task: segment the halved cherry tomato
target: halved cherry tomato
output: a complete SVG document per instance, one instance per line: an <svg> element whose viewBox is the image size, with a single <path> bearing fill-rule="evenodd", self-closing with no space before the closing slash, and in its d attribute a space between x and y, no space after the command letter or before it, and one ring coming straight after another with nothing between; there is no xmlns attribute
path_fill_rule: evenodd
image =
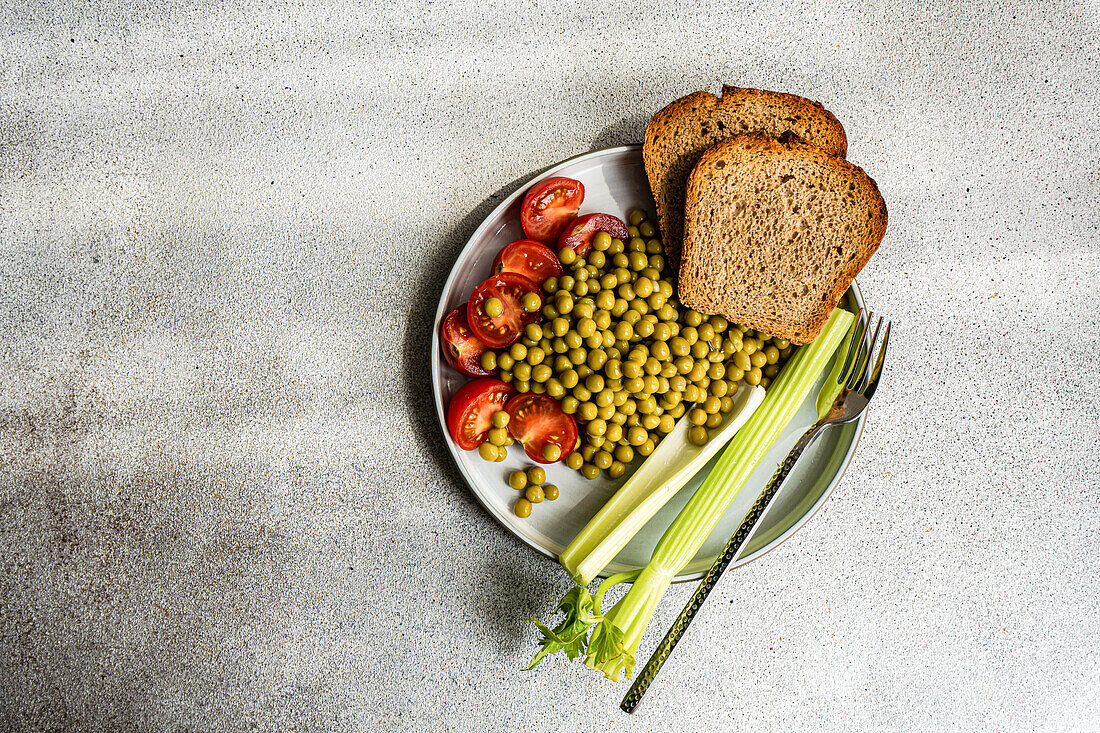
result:
<svg viewBox="0 0 1100 733"><path fill-rule="evenodd" d="M535 184L526 194L521 204L520 219L522 227L527 237L547 245L556 245L560 233L575 216L584 198L584 185L576 180L564 177L553 177Z"/></svg>
<svg viewBox="0 0 1100 733"><path fill-rule="evenodd" d="M463 450L474 450L484 441L491 426L491 417L493 413L504 408L515 389L509 384L495 378L484 378L471 381L462 386L451 399L447 411L447 425L450 435Z"/></svg>
<svg viewBox="0 0 1100 733"><path fill-rule="evenodd" d="M560 277L563 273L563 268L556 254L547 246L533 240L525 239L515 241L507 245L497 254L493 264L493 273L514 272L524 276L540 285L549 277Z"/></svg>
<svg viewBox="0 0 1100 733"><path fill-rule="evenodd" d="M526 325L541 319L541 292L539 286L526 277L513 272L504 272L490 277L474 289L467 306L467 318L474 336L489 348L503 348L519 340ZM539 296L540 306L532 311L524 310L522 302L523 298L528 292ZM486 313L486 304L490 298L497 298L502 304L502 313L494 317Z"/></svg>
<svg viewBox="0 0 1100 733"><path fill-rule="evenodd" d="M557 247L558 251L565 247L570 247L575 250L578 256L582 257L586 256L590 249L592 240L596 233L603 231L607 232L613 239L618 239L625 242L629 237L627 226L621 219L610 214L598 213L593 213L577 217L562 231Z"/></svg>
<svg viewBox="0 0 1100 733"><path fill-rule="evenodd" d="M533 461L544 464L549 463L543 456L543 449L550 443L556 444L561 450L560 458L565 458L575 449L578 439L578 430L574 418L563 411L559 402L546 394L537 394L528 392L519 394L509 400L505 408L510 416L508 427L509 434L523 445L526 455Z"/></svg>
<svg viewBox="0 0 1100 733"><path fill-rule="evenodd" d="M484 369L481 365L481 355L489 349L472 334L467 318L467 305L463 304L450 312L442 322L440 333L442 350L446 359L451 366L463 374L474 377L488 376L496 372Z"/></svg>

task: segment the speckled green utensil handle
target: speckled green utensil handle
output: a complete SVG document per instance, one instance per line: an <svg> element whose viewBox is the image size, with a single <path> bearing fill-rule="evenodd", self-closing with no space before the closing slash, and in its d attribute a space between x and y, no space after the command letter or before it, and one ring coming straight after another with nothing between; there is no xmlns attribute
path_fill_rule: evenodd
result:
<svg viewBox="0 0 1100 733"><path fill-rule="evenodd" d="M734 534L715 560L688 603L654 652L620 704L621 709L628 713L633 713L647 690L721 576L755 532L760 522L788 475L803 453L820 432L819 425L815 425L800 438L754 503Z"/></svg>

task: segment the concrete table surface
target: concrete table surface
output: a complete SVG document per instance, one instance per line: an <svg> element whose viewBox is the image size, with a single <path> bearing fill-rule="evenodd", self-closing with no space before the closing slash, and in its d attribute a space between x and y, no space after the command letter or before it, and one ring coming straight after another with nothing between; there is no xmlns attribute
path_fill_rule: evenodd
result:
<svg viewBox="0 0 1100 733"><path fill-rule="evenodd" d="M778 3L493 3L413 1L367 4L7 3L0 13L0 716L3 729L236 730L1100 730L1100 240L1099 7L1094 3L850 3L821 0L793 9ZM851 469L826 507L787 544L726 578L635 717L616 710L626 686L557 660L524 674L535 636L523 618L546 614L567 583L563 572L504 533L465 490L436 426L425 362L438 292L456 254L481 218L522 179L559 160L593 148L639 141L649 115L674 97L724 83L796 92L822 101L847 127L851 158L877 179L891 211L887 241L859 279L870 305L899 319L887 374ZM675 586L657 613L641 651L647 654L691 590Z"/></svg>

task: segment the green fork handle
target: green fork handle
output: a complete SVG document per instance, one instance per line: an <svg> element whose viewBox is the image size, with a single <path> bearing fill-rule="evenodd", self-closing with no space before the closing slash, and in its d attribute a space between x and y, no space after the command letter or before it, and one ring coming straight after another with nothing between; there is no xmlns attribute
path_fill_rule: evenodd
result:
<svg viewBox="0 0 1100 733"><path fill-rule="evenodd" d="M755 532L762 518L772 503L790 472L805 450L821 431L818 423L801 436L758 497L701 582L688 603L654 652L620 704L621 709L628 713L633 713L656 676L724 572Z"/></svg>

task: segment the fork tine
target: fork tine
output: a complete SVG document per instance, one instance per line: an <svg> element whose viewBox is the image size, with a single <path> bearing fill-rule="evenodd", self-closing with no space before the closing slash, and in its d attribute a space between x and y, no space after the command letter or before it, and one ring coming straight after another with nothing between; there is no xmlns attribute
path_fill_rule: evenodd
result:
<svg viewBox="0 0 1100 733"><path fill-rule="evenodd" d="M888 319L884 333L883 340L876 359L874 368L871 373L870 380L864 392L865 397L869 400L873 395L877 387L888 345L889 336L892 323Z"/></svg>
<svg viewBox="0 0 1100 733"><path fill-rule="evenodd" d="M859 348L852 366L852 370L845 387L851 391L862 377L862 371L866 366L866 357L869 352L869 345L867 341L871 321L874 317L874 312L870 312L861 335Z"/></svg>
<svg viewBox="0 0 1100 733"><path fill-rule="evenodd" d="M867 357L863 374L856 387L856 391L863 393L866 389L869 383L874 368L872 365L872 357L881 327L884 319L880 317L877 321L873 335L869 341L869 345ZM889 322L887 322L887 327L889 326Z"/></svg>
<svg viewBox="0 0 1100 733"><path fill-rule="evenodd" d="M861 309L857 316L857 321L853 327L852 334L842 369L838 375L837 380L837 384L844 384L846 376L849 374L850 367L854 365L852 361L857 352L857 343L862 338L861 329L866 317L866 311Z"/></svg>

